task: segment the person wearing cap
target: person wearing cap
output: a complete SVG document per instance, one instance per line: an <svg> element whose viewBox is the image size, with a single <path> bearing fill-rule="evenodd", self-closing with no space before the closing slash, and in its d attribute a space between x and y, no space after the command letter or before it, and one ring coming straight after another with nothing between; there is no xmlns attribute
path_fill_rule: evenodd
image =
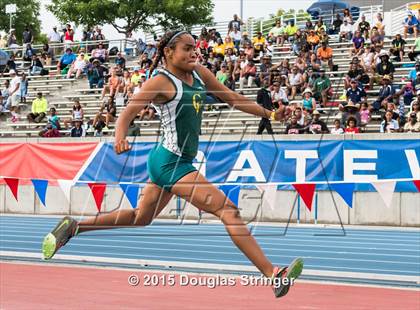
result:
<svg viewBox="0 0 420 310"><path fill-rule="evenodd" d="M308 132L314 134L321 134L328 133L330 132L325 122L320 119L320 112L316 110L315 109L312 113L312 117L313 117L312 121L309 123Z"/></svg>
<svg viewBox="0 0 420 310"><path fill-rule="evenodd" d="M291 100L295 100L296 95L302 91L304 83L304 79L303 76L296 66L293 66L290 73L288 74L288 78L286 81L286 85L289 91L291 98Z"/></svg>
<svg viewBox="0 0 420 310"><path fill-rule="evenodd" d="M88 75L89 85L91 89L95 86L97 86L97 88L103 88L105 79L105 77L108 73L108 68L104 67L99 60L95 59L92 63L92 64L88 66L87 77Z"/></svg>
<svg viewBox="0 0 420 310"><path fill-rule="evenodd" d="M333 69L333 65L334 67L333 60L333 52L332 48L328 46L328 43L324 41L322 43L320 48L318 48L317 53L317 57L320 61L322 67L328 66L331 72Z"/></svg>
<svg viewBox="0 0 420 310"><path fill-rule="evenodd" d="M75 73L75 78L78 79L85 71L87 67L89 62L86 59L86 55L84 52L80 52L75 61L71 64L70 68L67 73L66 77L69 79L71 78L74 73Z"/></svg>
<svg viewBox="0 0 420 310"><path fill-rule="evenodd" d="M314 97L313 96L312 90L310 88L306 88L303 93L302 104L302 106L304 110L309 112L310 113L316 109L316 101Z"/></svg>
<svg viewBox="0 0 420 310"><path fill-rule="evenodd" d="M370 23L366 21L366 19L365 15L363 15L361 16L361 20L358 24L358 31L360 31L360 32L365 39L366 41L369 37L370 25Z"/></svg>
<svg viewBox="0 0 420 310"><path fill-rule="evenodd" d="M247 44L250 44L252 47L252 41L249 37L249 36L248 32L243 32L242 34L241 43L240 41L240 46L244 48Z"/></svg>
<svg viewBox="0 0 420 310"><path fill-rule="evenodd" d="M155 46L155 42L150 41L146 43L148 44L147 45L144 51L143 50L143 54L146 53L149 60L153 60L154 57L157 51L157 50Z"/></svg>
<svg viewBox="0 0 420 310"><path fill-rule="evenodd" d="M70 68L70 67L76 59L76 55L73 52L71 48L67 48L65 54L63 54L57 64L57 71L59 75L63 69L67 67ZM68 70L67 72L64 72L67 74Z"/></svg>
<svg viewBox="0 0 420 310"><path fill-rule="evenodd" d="M82 126L83 124L83 119L79 118L76 118L72 120L72 124L73 126L70 131L70 136L73 137L82 137L86 136L86 131L84 127Z"/></svg>
<svg viewBox="0 0 420 310"><path fill-rule="evenodd" d="M298 27L295 24L294 20L290 20L287 26L285 27L283 37L284 37L284 41L288 40L286 41L292 42L297 31L298 31Z"/></svg>
<svg viewBox="0 0 420 310"><path fill-rule="evenodd" d="M346 102L350 101L353 102L358 108L363 102L367 102L367 95L363 87L360 87L358 82L357 79L353 78L350 82L350 87L347 89L346 94ZM344 111L345 104L340 104L339 107L340 111Z"/></svg>
<svg viewBox="0 0 420 310"><path fill-rule="evenodd" d="M284 31L285 29L280 20L276 20L276 21L273 27L269 32L269 37L275 42L281 46L283 45L283 37Z"/></svg>
<svg viewBox="0 0 420 310"><path fill-rule="evenodd" d="M382 85L379 90L378 98L373 102L372 107L373 111L379 111L381 108L385 108L384 103L385 101L392 100L395 94L395 90L393 86L392 85L391 78L389 75L385 75L382 79Z"/></svg>
<svg viewBox="0 0 420 310"><path fill-rule="evenodd" d="M33 100L32 105L31 112L27 116L28 121L31 122L39 123L45 118L48 108L48 104L47 99L43 96L42 92L37 92L37 97Z"/></svg>
<svg viewBox="0 0 420 310"><path fill-rule="evenodd" d="M389 75L391 78L392 79L395 71L395 67L394 66L389 60L390 58L388 53L381 53L379 57L380 57L381 61L376 67L376 71L380 76Z"/></svg>
<svg viewBox="0 0 420 310"><path fill-rule="evenodd" d="M418 30L419 22L415 16L413 15L411 11L407 11L407 16L404 21L404 38L407 38L408 34L414 34L414 35L417 39L418 34Z"/></svg>
<svg viewBox="0 0 420 310"><path fill-rule="evenodd" d="M415 112L411 112L409 115L409 117L408 121L404 126L404 132L420 132L420 122L417 118L417 116Z"/></svg>
<svg viewBox="0 0 420 310"><path fill-rule="evenodd" d="M343 39L348 41L351 40L353 31L353 26L346 20L345 19L343 23L340 27L339 38L339 42L342 42Z"/></svg>
<svg viewBox="0 0 420 310"><path fill-rule="evenodd" d="M253 44L254 50L256 55L258 55L262 56L265 52L266 41L262 34L262 32L257 32L257 36L253 38L252 42Z"/></svg>
<svg viewBox="0 0 420 310"><path fill-rule="evenodd" d="M313 94L317 101L321 101L323 106L327 105L328 97L331 96L332 89L330 79L326 76L325 71L326 70L323 69L319 70L320 75L319 76L314 82L313 87Z"/></svg>

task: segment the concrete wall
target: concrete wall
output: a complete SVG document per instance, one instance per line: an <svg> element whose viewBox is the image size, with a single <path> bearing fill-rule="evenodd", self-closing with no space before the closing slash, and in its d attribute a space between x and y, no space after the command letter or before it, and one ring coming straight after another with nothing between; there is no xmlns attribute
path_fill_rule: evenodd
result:
<svg viewBox="0 0 420 310"><path fill-rule="evenodd" d="M378 225L401 226L415 226L420 227L420 193L394 193L391 207L387 209L377 192L354 192L353 208L349 208L337 193L319 190L317 207L314 200L311 213L300 200L300 223L315 223L315 212L317 212L317 223L340 224L340 220L345 225ZM47 207L43 206L36 195L33 187L29 185L20 185L18 195L19 199L17 203L7 186L0 185L0 213L37 214L41 215L50 214L62 215L66 214L87 216L97 214L95 203L88 187L84 186L73 187L71 194L71 204L67 201L59 187L49 186L46 201ZM241 190L239 201L239 206L243 219L250 222L284 222L290 221L296 223L298 216L298 205L295 191L277 191L276 202L273 209L265 201L261 201L261 193L256 190ZM159 218L185 220L216 219L213 215L206 213L201 213L193 206L181 199L173 198L161 214ZM119 187L109 187L106 191L102 206L102 212L109 212L116 209L121 204L121 208L132 208Z"/></svg>

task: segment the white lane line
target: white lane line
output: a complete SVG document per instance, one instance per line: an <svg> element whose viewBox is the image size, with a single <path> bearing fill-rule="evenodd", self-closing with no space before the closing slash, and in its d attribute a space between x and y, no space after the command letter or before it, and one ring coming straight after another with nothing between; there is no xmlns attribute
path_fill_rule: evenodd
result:
<svg viewBox="0 0 420 310"><path fill-rule="evenodd" d="M131 265L154 266L160 266L168 268L172 267L192 269L190 268L203 269L208 269L230 271L259 272L256 267L252 266L238 265L212 264L208 263L182 262L178 262L157 260L130 259L89 256L66 255L62 254L56 254L54 257L55 260L63 260L80 261L102 263L124 264ZM335 271L320 270L304 269L302 274L309 276L324 276L356 279L355 278L374 280L411 282L420 283L420 276L408 276L384 274L379 274L371 273ZM24 258L34 258L41 259L42 255L39 253L30 253L7 251L0 251L0 256L8 256Z"/></svg>

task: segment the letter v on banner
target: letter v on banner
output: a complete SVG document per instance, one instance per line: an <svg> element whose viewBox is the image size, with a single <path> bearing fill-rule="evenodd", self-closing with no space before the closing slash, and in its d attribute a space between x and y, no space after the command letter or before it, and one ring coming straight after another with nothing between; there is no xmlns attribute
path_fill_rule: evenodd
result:
<svg viewBox="0 0 420 310"><path fill-rule="evenodd" d="M302 184L293 184L293 186L299 194L300 196L303 200L309 211L311 211L313 198L316 186L316 184L306 183Z"/></svg>
<svg viewBox="0 0 420 310"><path fill-rule="evenodd" d="M106 183L88 183L89 188L90 188L96 204L96 206L99 212L101 211L101 207L104 195L106 188Z"/></svg>

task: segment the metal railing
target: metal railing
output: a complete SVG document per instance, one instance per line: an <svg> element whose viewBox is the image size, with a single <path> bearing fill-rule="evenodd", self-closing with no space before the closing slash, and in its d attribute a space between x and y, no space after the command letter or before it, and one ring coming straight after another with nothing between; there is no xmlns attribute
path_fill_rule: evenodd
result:
<svg viewBox="0 0 420 310"><path fill-rule="evenodd" d="M420 6L420 2L411 2L391 10L391 34L394 35L403 33L404 26L403 26L405 18L407 17L407 11L410 10L416 10L419 8L414 8L414 6Z"/></svg>

